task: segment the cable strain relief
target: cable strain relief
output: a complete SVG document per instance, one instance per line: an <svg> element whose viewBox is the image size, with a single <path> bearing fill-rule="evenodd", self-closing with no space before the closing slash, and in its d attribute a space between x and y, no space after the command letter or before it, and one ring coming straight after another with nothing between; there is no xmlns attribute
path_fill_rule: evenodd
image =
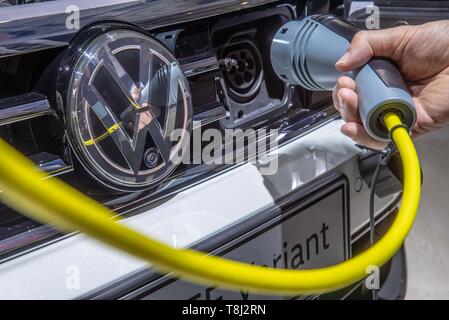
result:
<svg viewBox="0 0 449 320"><path fill-rule="evenodd" d="M408 132L410 132L410 128L407 125L403 124L398 124L394 126L393 126L389 132L388 135L389 135L389 139L392 141L393 141L392 137L395 130L401 128L407 129L405 130Z"/></svg>

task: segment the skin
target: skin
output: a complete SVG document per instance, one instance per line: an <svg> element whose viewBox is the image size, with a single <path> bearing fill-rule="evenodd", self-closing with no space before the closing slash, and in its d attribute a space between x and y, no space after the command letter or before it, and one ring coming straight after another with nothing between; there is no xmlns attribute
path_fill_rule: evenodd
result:
<svg viewBox="0 0 449 320"><path fill-rule="evenodd" d="M140 91L137 87L133 87L131 91L131 95L134 100L134 101L138 101L139 97L140 99L141 93L141 89Z"/></svg>
<svg viewBox="0 0 449 320"><path fill-rule="evenodd" d="M438 21L416 26L402 26L383 30L361 31L353 38L350 48L335 65L339 71L349 71L360 67L367 63L373 56L387 57L395 62L402 74L409 90L412 95L417 111L417 123L412 132L415 137L441 127L449 123L449 21ZM346 123L341 128L342 133L348 136L360 144L378 149L382 149L385 145L371 138L362 125L358 112L358 100L355 83L351 78L343 76L339 79L333 91L333 98L335 106Z"/></svg>
<svg viewBox="0 0 449 320"><path fill-rule="evenodd" d="M136 88L138 87L133 86L130 92L131 96L131 97L135 100L133 101L137 103L141 97L141 91L143 90ZM153 106L151 108L152 113L154 117L159 117L160 113L160 110L157 108ZM140 117L146 121L149 119L147 118L151 118L149 114L145 113ZM149 104L147 103L143 103L141 106L141 108L145 108L149 106Z"/></svg>

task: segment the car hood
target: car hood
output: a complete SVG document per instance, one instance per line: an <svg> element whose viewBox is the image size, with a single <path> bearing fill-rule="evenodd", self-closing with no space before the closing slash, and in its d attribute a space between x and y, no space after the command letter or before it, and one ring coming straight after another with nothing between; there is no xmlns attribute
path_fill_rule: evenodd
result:
<svg viewBox="0 0 449 320"><path fill-rule="evenodd" d="M242 2L238 0L190 0L186 1L170 0L107 0L100 3L89 0L56 0L47 2L13 6L0 6L0 56L8 56L38 50L66 46L78 30L67 27L66 20L72 18L73 10L79 9L80 28L101 20L110 20L123 21L138 25L143 28L148 29L179 23L257 6L277 1L261 0L251 0Z"/></svg>

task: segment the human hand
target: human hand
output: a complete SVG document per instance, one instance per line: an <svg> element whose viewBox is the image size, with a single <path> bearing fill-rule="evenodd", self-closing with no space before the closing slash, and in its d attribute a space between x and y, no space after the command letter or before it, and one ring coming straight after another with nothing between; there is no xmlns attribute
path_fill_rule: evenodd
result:
<svg viewBox="0 0 449 320"><path fill-rule="evenodd" d="M382 30L362 31L356 34L349 49L336 64L336 68L343 72L356 69L364 65L374 56L387 57L394 61L402 74L415 103L417 114L417 124L412 130L413 135L417 136L443 126L449 123L449 21L437 21L418 26L403 26ZM366 132L358 113L358 99L355 89L355 83L353 79L343 76L338 81L333 93L333 98L335 106L346 123L341 128L342 133L350 137L360 144L379 149L383 148L385 144L374 139Z"/></svg>

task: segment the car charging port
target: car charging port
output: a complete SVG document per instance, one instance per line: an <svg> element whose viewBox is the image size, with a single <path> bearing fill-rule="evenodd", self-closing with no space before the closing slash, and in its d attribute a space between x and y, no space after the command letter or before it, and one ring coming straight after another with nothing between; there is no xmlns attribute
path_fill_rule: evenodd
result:
<svg viewBox="0 0 449 320"><path fill-rule="evenodd" d="M254 99L260 89L263 78L262 59L259 51L256 45L251 40L242 40L231 44L222 49L220 53L220 59L231 61L231 62L224 71L224 77L228 87L230 97L235 101L242 103L248 102Z"/></svg>
<svg viewBox="0 0 449 320"><path fill-rule="evenodd" d="M221 19L211 26L211 40L212 50L216 55L220 63L221 75L228 99L229 117L220 121L220 125L225 128L244 128L253 126L255 123L260 124L283 114L292 106L291 101L292 89L279 79L274 72L270 59L270 44L276 31L287 21L294 18L293 13L289 7L277 7L279 8L245 14L229 19Z"/></svg>

